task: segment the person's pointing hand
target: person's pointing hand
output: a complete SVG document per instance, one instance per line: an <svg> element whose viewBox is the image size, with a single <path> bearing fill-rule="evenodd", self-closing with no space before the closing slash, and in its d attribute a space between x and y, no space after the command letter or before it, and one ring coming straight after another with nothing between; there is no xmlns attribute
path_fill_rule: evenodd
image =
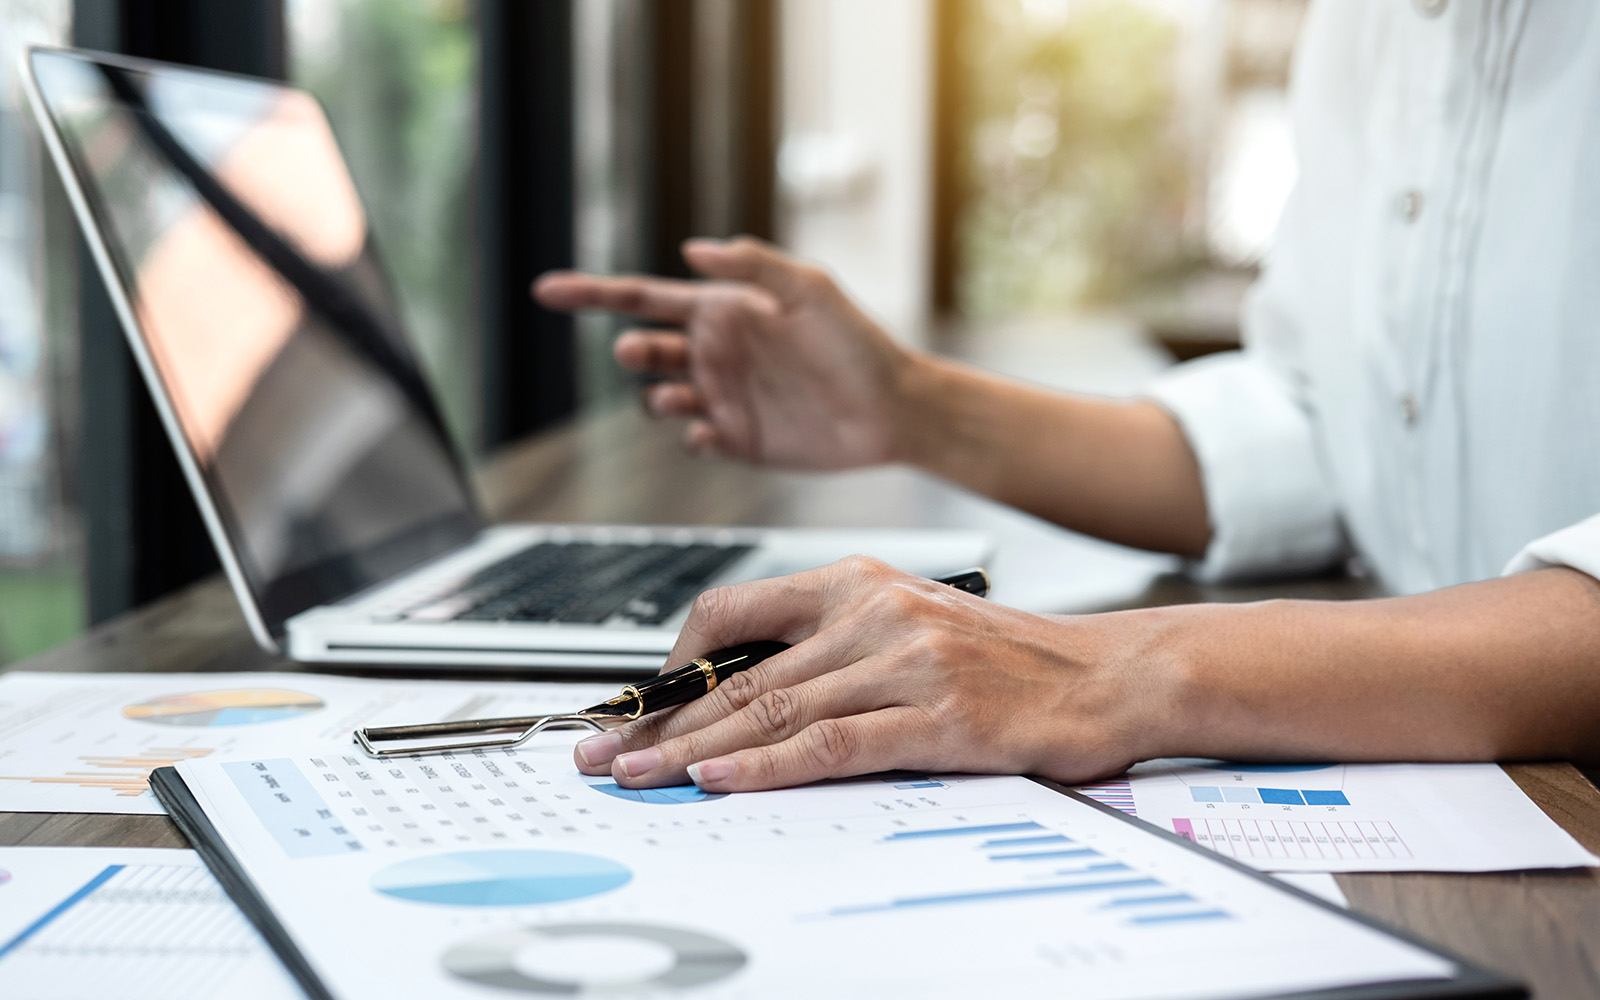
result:
<svg viewBox="0 0 1600 1000"><path fill-rule="evenodd" d="M664 379L646 390L645 405L654 416L690 418L684 437L689 446L753 463L803 469L849 468L894 460L901 422L902 382L917 359L899 347L842 293L827 274L752 238L729 241L691 240L683 248L688 264L711 281L693 282L634 276L610 277L564 272L543 275L533 287L539 302L553 309L600 309L629 314L669 328L627 331L616 342L613 353L623 367Z"/></svg>

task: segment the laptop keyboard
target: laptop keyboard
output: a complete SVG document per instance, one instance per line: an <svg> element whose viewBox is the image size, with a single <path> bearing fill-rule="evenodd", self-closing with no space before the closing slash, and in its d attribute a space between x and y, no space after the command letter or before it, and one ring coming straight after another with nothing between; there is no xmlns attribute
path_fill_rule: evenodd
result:
<svg viewBox="0 0 1600 1000"><path fill-rule="evenodd" d="M751 550L750 545L676 544L625 544L574 542L535 544L476 572L451 593L432 600L404 617L423 620L546 622L599 624L616 616L639 625L658 625L701 590L718 572Z"/></svg>

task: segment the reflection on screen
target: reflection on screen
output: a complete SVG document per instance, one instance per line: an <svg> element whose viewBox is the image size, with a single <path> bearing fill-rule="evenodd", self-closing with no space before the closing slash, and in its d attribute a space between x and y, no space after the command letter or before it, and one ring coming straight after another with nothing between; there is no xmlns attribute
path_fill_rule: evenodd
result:
<svg viewBox="0 0 1600 1000"><path fill-rule="evenodd" d="M314 604L337 598L461 542L477 527L478 514L401 329L393 297L371 247L365 214L320 107L304 93L263 83L175 69L136 73L66 53L34 52L35 76L83 187L184 438L200 468L259 605L275 632L283 619Z"/></svg>

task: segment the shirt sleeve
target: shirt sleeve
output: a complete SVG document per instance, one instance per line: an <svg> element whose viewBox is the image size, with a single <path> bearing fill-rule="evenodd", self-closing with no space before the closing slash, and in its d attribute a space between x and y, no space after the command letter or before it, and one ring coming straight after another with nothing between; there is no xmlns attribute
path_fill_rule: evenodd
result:
<svg viewBox="0 0 1600 1000"><path fill-rule="evenodd" d="M1247 578L1315 571L1327 567L1345 555L1346 545L1333 494L1319 458L1310 416L1296 402L1288 384L1250 350L1198 359L1170 370L1149 387L1148 395L1176 418L1199 462L1212 535L1205 557L1190 570L1203 579Z"/></svg>
<svg viewBox="0 0 1600 1000"><path fill-rule="evenodd" d="M1529 543L1511 560L1503 571L1503 576L1549 567L1569 567L1600 579L1600 514L1541 537Z"/></svg>

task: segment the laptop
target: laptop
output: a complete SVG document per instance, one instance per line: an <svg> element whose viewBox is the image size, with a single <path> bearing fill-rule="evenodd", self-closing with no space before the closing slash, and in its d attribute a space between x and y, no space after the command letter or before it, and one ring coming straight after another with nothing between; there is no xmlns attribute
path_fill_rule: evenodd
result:
<svg viewBox="0 0 1600 1000"><path fill-rule="evenodd" d="M940 575L983 562L990 545L981 533L949 531L850 531L488 523L404 331L391 285L374 248L364 209L322 108L304 91L256 79L80 51L38 47L26 51L24 73L32 106L135 356L253 634L263 647L302 661L389 665L655 669L661 666L696 594L707 587L777 575L865 552L920 575Z"/></svg>

